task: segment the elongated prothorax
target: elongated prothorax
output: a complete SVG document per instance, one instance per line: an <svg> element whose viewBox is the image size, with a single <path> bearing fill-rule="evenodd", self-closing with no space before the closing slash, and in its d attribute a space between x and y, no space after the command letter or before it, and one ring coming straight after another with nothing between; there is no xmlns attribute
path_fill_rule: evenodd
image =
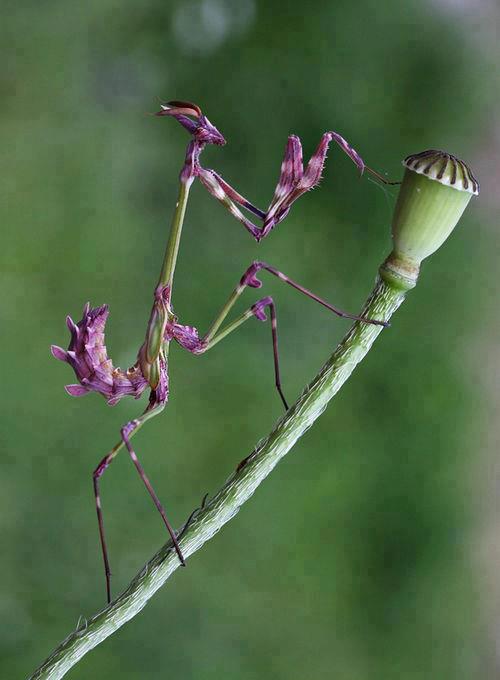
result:
<svg viewBox="0 0 500 680"><path fill-rule="evenodd" d="M439 248L454 229L473 195L479 195L479 185L468 165L454 156L446 152L433 149L409 156L402 162L406 169L394 213L392 227L393 251L382 266L381 271L382 277L406 289L412 288L416 284L421 262Z"/></svg>

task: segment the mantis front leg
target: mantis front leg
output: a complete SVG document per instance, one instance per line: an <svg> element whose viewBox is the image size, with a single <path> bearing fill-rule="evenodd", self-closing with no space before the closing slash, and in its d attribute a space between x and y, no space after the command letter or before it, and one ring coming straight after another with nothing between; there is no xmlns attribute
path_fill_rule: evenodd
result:
<svg viewBox="0 0 500 680"><path fill-rule="evenodd" d="M279 178L274 195L267 210L263 211L256 207L213 170L203 168L199 163L195 171L204 186L237 220L241 222L257 241L261 240L286 217L292 205L299 197L319 184L330 143L335 142L353 162L361 172L365 170L382 182L388 184L394 184L366 165L360 156L343 137L334 131L330 131L323 134L315 152L304 170L301 141L298 136L292 135L288 138L282 163ZM244 215L238 206L247 210L263 221L262 227L257 226Z"/></svg>
<svg viewBox="0 0 500 680"><path fill-rule="evenodd" d="M323 134L316 150L304 169L301 142L297 135L289 135L287 142L277 185L271 202L265 211L258 208L227 182L215 170L203 168L199 159L206 144L224 145L225 141L224 137L209 121L198 106L188 102L174 101L161 106L158 116L173 116L192 135L192 140L188 146L185 163L181 173L181 181L191 180L198 177L207 190L241 223L258 242L268 235L272 229L286 217L292 205L299 197L319 184L329 146L334 141L363 174L365 169L383 183L392 184L379 173L366 166L358 152L336 131L328 131ZM248 211L262 221L262 225L257 226L245 216L240 207Z"/></svg>

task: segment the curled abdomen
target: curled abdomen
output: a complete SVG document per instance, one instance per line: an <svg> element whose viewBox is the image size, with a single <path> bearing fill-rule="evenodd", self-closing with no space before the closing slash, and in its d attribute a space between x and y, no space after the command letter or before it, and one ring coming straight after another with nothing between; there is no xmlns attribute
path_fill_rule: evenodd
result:
<svg viewBox="0 0 500 680"><path fill-rule="evenodd" d="M123 396L132 396L137 399L149 385L137 363L126 370L113 366L112 361L108 358L105 343L105 326L109 312L107 305L91 309L89 303L84 306L82 319L76 324L68 315L67 324L71 334L71 340L67 351L53 344L51 350L54 357L71 365L75 373L79 383L65 386L66 391L73 396L82 396L90 391L94 391L102 394L110 405L115 405Z"/></svg>

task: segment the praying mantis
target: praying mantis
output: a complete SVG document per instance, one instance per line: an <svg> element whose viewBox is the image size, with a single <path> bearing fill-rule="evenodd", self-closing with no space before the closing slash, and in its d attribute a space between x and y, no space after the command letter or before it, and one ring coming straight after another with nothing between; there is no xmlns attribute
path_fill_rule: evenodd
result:
<svg viewBox="0 0 500 680"><path fill-rule="evenodd" d="M357 152L336 132L325 132L315 152L304 169L300 139L294 135L288 137L278 183L272 200L266 212L257 208L231 186L216 172L201 165L200 156L206 145L225 145L225 138L194 103L173 101L163 105L156 115L174 117L191 134L179 180L179 192L159 279L154 290L153 303L143 343L138 352L136 362L127 370L116 367L108 357L105 342L105 326L108 315L107 304L93 309L88 303L84 306L82 319L76 324L69 315L66 322L72 337L68 350L52 344L51 350L54 357L69 364L74 370L78 383L65 386L70 395L78 397L93 391L102 395L111 406L126 396L140 397L146 389L150 390L148 405L140 416L128 422L121 428L120 439L102 459L93 472L93 485L101 548L105 572L107 601L111 603L111 573L104 524L99 483L104 472L123 447L127 450L137 471L163 520L181 564L185 565L178 534L174 531L130 441L143 425L166 407L169 394L168 357L170 344L173 340L193 355L203 354L251 318L266 322L268 310L271 325L275 380L275 385L284 408L288 410L288 404L282 389L279 362L276 307L272 297L265 296L257 300L235 319L223 326L231 310L247 288L259 288L263 285L258 275L267 272L325 307L338 316L383 326L387 323L343 312L267 263L255 260L246 270L205 334L200 337L196 328L179 323L172 304L173 281L190 188L196 178L237 219L258 242L265 238L287 215L293 203L303 194L319 184L329 144L333 141L347 154L361 172L366 170L385 183L390 183L378 173L366 166ZM262 223L259 227L249 220L241 209L245 210Z"/></svg>

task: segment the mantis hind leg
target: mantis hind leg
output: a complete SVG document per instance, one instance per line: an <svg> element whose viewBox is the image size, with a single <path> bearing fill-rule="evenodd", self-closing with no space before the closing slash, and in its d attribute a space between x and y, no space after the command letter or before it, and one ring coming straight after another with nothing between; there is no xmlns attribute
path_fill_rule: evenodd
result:
<svg viewBox="0 0 500 680"><path fill-rule="evenodd" d="M166 526L182 566L185 566L185 561L179 546L176 534L169 522L162 506L131 445L130 440L146 420L160 412L161 408L149 410L139 418L128 423L121 430L122 438L100 462L93 473L93 485L99 530L100 542L105 572L107 603L111 603L111 572L105 532L99 484L100 478L118 453L125 445L137 470L156 506Z"/></svg>
<svg viewBox="0 0 500 680"><path fill-rule="evenodd" d="M104 472L108 467L114 458L123 446L124 442L120 441L113 448L100 462L93 473L93 485L99 530L100 541L105 570L106 588L107 599L108 605L111 601L111 573L105 534L103 517L100 494L99 481Z"/></svg>
<svg viewBox="0 0 500 680"><path fill-rule="evenodd" d="M130 439L132 435L141 424L140 419L131 421L124 426L121 431L122 438L137 471L163 520L172 541L174 547L182 566L185 566L185 561L179 545L176 534L168 520L164 509L149 480L131 444Z"/></svg>

